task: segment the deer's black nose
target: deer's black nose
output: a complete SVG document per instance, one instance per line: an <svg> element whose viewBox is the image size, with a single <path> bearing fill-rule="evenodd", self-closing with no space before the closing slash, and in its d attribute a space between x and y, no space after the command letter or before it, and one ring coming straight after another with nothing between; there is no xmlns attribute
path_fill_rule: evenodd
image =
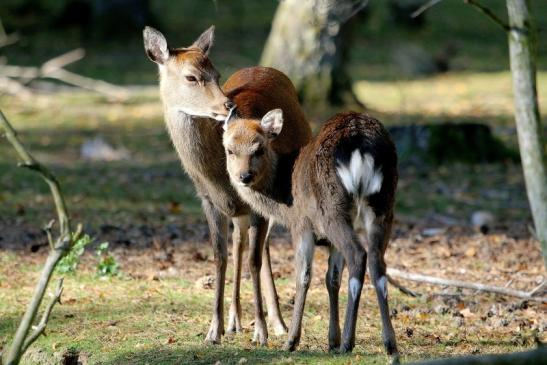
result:
<svg viewBox="0 0 547 365"><path fill-rule="evenodd" d="M235 107L235 103L232 102L232 101L228 101L224 103L225 108L228 110L233 109L231 108Z"/></svg>
<svg viewBox="0 0 547 365"><path fill-rule="evenodd" d="M253 175L253 174L249 172L245 172L240 174L240 181L245 184L247 184L252 181Z"/></svg>

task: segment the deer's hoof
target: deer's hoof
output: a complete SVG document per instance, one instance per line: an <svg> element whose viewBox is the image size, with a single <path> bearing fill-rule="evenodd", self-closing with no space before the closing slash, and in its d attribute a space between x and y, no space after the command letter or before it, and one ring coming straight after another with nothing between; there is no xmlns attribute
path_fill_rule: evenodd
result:
<svg viewBox="0 0 547 365"><path fill-rule="evenodd" d="M286 342L283 348L284 351L288 351L291 352L295 351L298 345L297 341L291 340L290 340Z"/></svg>

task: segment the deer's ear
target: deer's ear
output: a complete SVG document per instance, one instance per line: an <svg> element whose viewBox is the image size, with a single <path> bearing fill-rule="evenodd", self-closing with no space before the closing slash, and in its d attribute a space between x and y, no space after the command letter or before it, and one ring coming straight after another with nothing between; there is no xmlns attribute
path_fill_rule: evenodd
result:
<svg viewBox="0 0 547 365"><path fill-rule="evenodd" d="M146 26L143 31L144 46L147 54L150 59L154 62L160 64L164 64L169 57L169 52L166 40L162 33L152 27Z"/></svg>
<svg viewBox="0 0 547 365"><path fill-rule="evenodd" d="M266 134L269 138L273 138L277 137L280 133L282 129L283 125L283 113L281 109L275 109L270 111L262 118L261 123L261 128Z"/></svg>
<svg viewBox="0 0 547 365"><path fill-rule="evenodd" d="M212 47L214 40L214 35L215 27L214 25L210 26L207 30L203 32L193 44L193 46L195 46L199 48L203 51L204 54L208 55L211 47Z"/></svg>

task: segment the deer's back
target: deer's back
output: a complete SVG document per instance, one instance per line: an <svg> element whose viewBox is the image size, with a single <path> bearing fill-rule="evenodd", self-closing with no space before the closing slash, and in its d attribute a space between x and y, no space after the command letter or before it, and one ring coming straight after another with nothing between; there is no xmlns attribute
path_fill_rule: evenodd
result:
<svg viewBox="0 0 547 365"><path fill-rule="evenodd" d="M280 134L273 143L273 147L276 152L282 154L290 153L299 149L310 141L312 136L311 129L303 111L299 103L296 91L291 81L281 72L275 69L266 67L252 67L238 70L227 80L223 87L225 94L237 105L239 117L250 119L260 119L270 110L278 108L283 109L284 119L284 125Z"/></svg>
<svg viewBox="0 0 547 365"><path fill-rule="evenodd" d="M293 178L293 185L302 187L294 195L299 195L298 200L305 202L309 196L314 196L319 205L338 206L341 214L345 214L352 203L352 199L344 188L337 174L336 169L340 164L348 164L352 154L355 150L359 150L362 155L368 153L373 157L375 166L383 173L383 180L381 190L377 193L368 197L369 204L378 216L392 210L398 177L397 168L397 157L395 147L388 132L379 121L366 115L352 112L348 112L335 115L325 123L316 138L307 146L303 149L296 163ZM318 211L323 210L319 206Z"/></svg>

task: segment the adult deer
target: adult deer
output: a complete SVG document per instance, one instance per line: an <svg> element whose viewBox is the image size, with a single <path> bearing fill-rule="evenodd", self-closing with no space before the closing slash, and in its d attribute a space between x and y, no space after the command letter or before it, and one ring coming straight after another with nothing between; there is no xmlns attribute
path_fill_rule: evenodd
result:
<svg viewBox="0 0 547 365"><path fill-rule="evenodd" d="M253 283L255 311L255 329L253 340L265 345L268 336L262 306L260 274L264 283L269 320L277 334L286 333L286 328L281 316L271 270L267 241L268 221L256 214L239 197L229 182L222 143L222 125L217 121L223 121L235 102L242 117L260 118L271 108L282 108L291 117L286 120L287 131L276 141L276 149L281 153L289 153L298 149L311 139L311 130L301 109L293 85L285 75L275 69L258 67L246 68L235 73L226 81L223 92L219 85L219 74L208 57L213 42L214 27L209 28L191 46L183 48L169 48L165 37L157 30L147 26L143 32L145 49L148 57L159 66L160 90L167 129L184 168L194 184L202 204L209 227L216 269L215 294L213 316L205 341L219 344L224 330L224 290L227 261L227 245L228 219L232 218L233 226L234 287L229 315L228 332L241 331L241 309L239 297L242 253L245 245L249 245L249 266ZM266 263L262 267L262 256Z"/></svg>
<svg viewBox="0 0 547 365"><path fill-rule="evenodd" d="M376 291L383 328L383 339L388 354L398 361L396 341L388 309L386 267L384 255L389 239L393 217L394 196L398 178L396 149L386 129L376 119L357 113L338 114L326 122L316 138L297 153L280 155L273 147L284 130L284 114L279 108L266 114L262 119L236 118L228 122L223 140L227 157L227 166L231 181L244 201L265 217L272 218L289 228L296 248L296 295L293 315L286 349L293 351L299 343L306 294L310 284L314 249L317 240L328 240L331 248L326 279L330 305L329 346L331 350L338 349L342 352L352 351L355 343L355 332L358 308L366 268L367 252L369 259L369 272ZM343 335L340 334L338 311L338 295L345 261L348 265L349 277L348 300ZM356 228L364 227L365 242L358 241Z"/></svg>

